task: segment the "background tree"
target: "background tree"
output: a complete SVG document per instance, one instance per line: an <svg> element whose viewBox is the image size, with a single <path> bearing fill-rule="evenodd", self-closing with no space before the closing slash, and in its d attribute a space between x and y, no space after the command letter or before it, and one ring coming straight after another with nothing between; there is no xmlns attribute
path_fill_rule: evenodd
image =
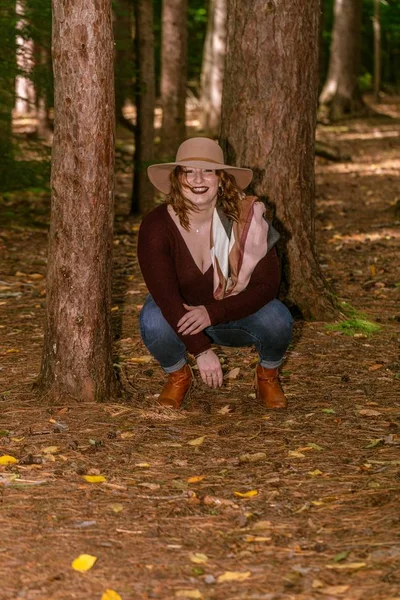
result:
<svg viewBox="0 0 400 600"><path fill-rule="evenodd" d="M334 17L328 74L319 99L320 105L328 114L330 119L338 119L355 113L361 109L363 105L358 82L360 69L362 0L335 0L334 9Z"/></svg>
<svg viewBox="0 0 400 600"><path fill-rule="evenodd" d="M134 29L133 18L133 6L131 0L117 0L112 3L114 20L113 27L115 43L115 58L114 62L115 74L115 97L116 115L117 123L123 126L134 133L135 129L133 124L129 119L125 117L123 110L128 100L132 105L134 101L134 95L133 84L135 75L133 29Z"/></svg>
<svg viewBox="0 0 400 600"><path fill-rule="evenodd" d="M381 0L374 0L373 30L374 34L374 75L373 79L374 83L374 98L377 103L380 99L381 79L381 35L380 12L380 6Z"/></svg>
<svg viewBox="0 0 400 600"><path fill-rule="evenodd" d="M187 68L187 0L163 0L162 21L161 83L161 102L163 114L162 119L161 137L159 154L161 158L170 158L174 156L177 148L186 136L185 110L186 98Z"/></svg>
<svg viewBox="0 0 400 600"><path fill-rule="evenodd" d="M221 143L229 163L249 167L254 170L253 192L275 208L278 226L283 234L283 241L286 247L283 259L285 291L289 304L296 306L304 317L325 320L334 314L334 306L316 256L314 229L315 196L314 191L314 148L318 79L318 40L319 0L282 0L278 3L261 0L231 0L228 24L227 53L222 106Z"/></svg>
<svg viewBox="0 0 400 600"><path fill-rule="evenodd" d="M0 48L0 154L1 158L0 163L0 189L7 189L8 182L10 171L10 165L14 159L12 132L12 113L15 102L15 78L17 73L16 54L16 26L17 20L15 0L3 0L0 6L0 37L1 41Z"/></svg>
<svg viewBox="0 0 400 600"><path fill-rule="evenodd" d="M55 130L53 146L51 183L52 189L45 332L43 359L38 384L40 391L53 397L71 396L82 401L106 400L116 389L113 367L110 322L112 241L113 223L114 105L113 66L113 42L110 0L76 0L72 3L53 0L53 59L55 78Z"/></svg>
<svg viewBox="0 0 400 600"><path fill-rule="evenodd" d="M207 31L204 46L201 79L200 110L201 110L200 121L202 129L212 135L218 134L220 124L222 92L226 46L226 30L227 8L227 0L210 0L209 5Z"/></svg>
<svg viewBox="0 0 400 600"><path fill-rule="evenodd" d="M154 38L153 5L147 0L135 0L135 40L137 69L136 92L136 113L134 169L132 212L136 214L145 214L153 208L154 202L154 189L147 176L147 167L154 159L154 120L155 96Z"/></svg>

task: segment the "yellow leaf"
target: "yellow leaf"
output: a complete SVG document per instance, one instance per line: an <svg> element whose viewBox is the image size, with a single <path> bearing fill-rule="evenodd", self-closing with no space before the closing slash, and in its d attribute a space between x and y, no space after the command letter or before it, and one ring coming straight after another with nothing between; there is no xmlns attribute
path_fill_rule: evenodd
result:
<svg viewBox="0 0 400 600"><path fill-rule="evenodd" d="M189 600L201 600L203 597L199 589L189 589L187 590L177 590L175 593L175 597L178 598L185 598Z"/></svg>
<svg viewBox="0 0 400 600"><path fill-rule="evenodd" d="M122 511L124 507L123 506L122 504L118 503L113 503L109 505L111 509L114 513L118 513Z"/></svg>
<svg viewBox="0 0 400 600"><path fill-rule="evenodd" d="M121 596L115 591L111 589L106 589L101 598L101 600L122 600Z"/></svg>
<svg viewBox="0 0 400 600"><path fill-rule="evenodd" d="M261 530L270 529L271 527L271 522L266 520L260 520L262 521L255 522L252 528L252 529L257 530Z"/></svg>
<svg viewBox="0 0 400 600"><path fill-rule="evenodd" d="M382 413L376 410L370 409L362 409L358 411L358 414L364 416L378 416L382 414Z"/></svg>
<svg viewBox="0 0 400 600"><path fill-rule="evenodd" d="M323 472L318 469L316 469L310 472L308 472L309 475L314 477L316 476L323 475Z"/></svg>
<svg viewBox="0 0 400 600"><path fill-rule="evenodd" d="M267 542L271 541L272 538L270 537L258 536L251 535L247 535L245 539L245 542L250 543L254 543Z"/></svg>
<svg viewBox="0 0 400 600"><path fill-rule="evenodd" d="M325 584L320 580L316 579L315 578L312 582L312 589L318 589L323 588Z"/></svg>
<svg viewBox="0 0 400 600"><path fill-rule="evenodd" d="M370 267L370 271L371 277L375 277L376 275L376 266L373 264L371 264Z"/></svg>
<svg viewBox="0 0 400 600"><path fill-rule="evenodd" d="M189 556L190 561L196 564L203 564L207 563L208 559L207 555L206 555L202 553L190 553Z"/></svg>
<svg viewBox="0 0 400 600"><path fill-rule="evenodd" d="M92 483L101 483L106 481L106 477L105 477L102 475L85 475L84 478L87 482Z"/></svg>
<svg viewBox="0 0 400 600"><path fill-rule="evenodd" d="M202 436L198 438L196 438L194 439L189 441L188 444L189 445L193 446L197 446L201 445L204 441L206 437L207 436Z"/></svg>
<svg viewBox="0 0 400 600"><path fill-rule="evenodd" d="M24 437L19 437L21 438L16 437L12 437L11 440L15 442L20 442L24 440L26 438Z"/></svg>
<svg viewBox="0 0 400 600"><path fill-rule="evenodd" d="M33 274L29 274L28 277L33 280L40 280L44 279L44 275L37 273L31 273Z"/></svg>
<svg viewBox="0 0 400 600"><path fill-rule="evenodd" d="M217 413L222 415L229 414L231 412L231 408L230 405L225 405L225 406L218 410Z"/></svg>
<svg viewBox="0 0 400 600"><path fill-rule="evenodd" d="M357 570L363 568L367 566L367 563L363 562L359 562L357 563L347 563L339 564L327 565L325 566L329 569L338 570Z"/></svg>
<svg viewBox="0 0 400 600"><path fill-rule="evenodd" d="M228 571L223 574L219 576L218 575L217 581L218 583L229 582L235 581L240 582L244 581L251 577L251 573L250 571L242 572Z"/></svg>
<svg viewBox="0 0 400 600"><path fill-rule="evenodd" d="M121 433L121 438L124 439L129 439L133 437L134 437L135 434L134 433L129 431L126 431Z"/></svg>
<svg viewBox="0 0 400 600"><path fill-rule="evenodd" d="M151 362L152 358L151 356L141 356L139 357L132 357L127 359L127 362L134 363L147 363Z"/></svg>
<svg viewBox="0 0 400 600"><path fill-rule="evenodd" d="M288 452L288 456L294 458L304 458L305 456L304 454L300 452L295 450L296 451L290 451Z"/></svg>
<svg viewBox="0 0 400 600"><path fill-rule="evenodd" d="M332 596L339 594L339 595L344 593L348 591L350 585L337 585L333 586L329 586L325 587L320 591L324 594L326 594Z"/></svg>
<svg viewBox="0 0 400 600"><path fill-rule="evenodd" d="M142 462L140 463L136 463L135 465L136 467L145 468L149 468L150 466L150 464L146 462Z"/></svg>
<svg viewBox="0 0 400 600"><path fill-rule="evenodd" d="M8 455L2 455L4 456L0 456L0 465L5 465L18 463L19 461L15 457Z"/></svg>
<svg viewBox="0 0 400 600"><path fill-rule="evenodd" d="M114 312L119 311L119 306L115 306L111 308L111 312Z"/></svg>
<svg viewBox="0 0 400 600"><path fill-rule="evenodd" d="M193 476L188 478L187 481L189 483L196 483L201 481L206 477L203 475L199 475L201 476Z"/></svg>
<svg viewBox="0 0 400 600"><path fill-rule="evenodd" d="M50 446L42 449L42 452L46 454L56 454L58 451L59 453L59 447L55 446Z"/></svg>
<svg viewBox="0 0 400 600"><path fill-rule="evenodd" d="M377 363L375 364L371 366L370 366L368 370L370 371L374 371L382 368L384 365L380 363Z"/></svg>
<svg viewBox="0 0 400 600"><path fill-rule="evenodd" d="M92 555L86 554L82 554L76 558L72 563L72 568L77 571L81 572L85 572L91 569L97 560L97 557Z"/></svg>
<svg viewBox="0 0 400 600"><path fill-rule="evenodd" d="M11 348L7 350L6 351L7 354L14 353L19 353L22 351L20 350L21 349Z"/></svg>
<svg viewBox="0 0 400 600"><path fill-rule="evenodd" d="M234 495L243 498L249 498L258 495L258 491L256 490L250 490L250 491L242 493L237 491L234 492Z"/></svg>

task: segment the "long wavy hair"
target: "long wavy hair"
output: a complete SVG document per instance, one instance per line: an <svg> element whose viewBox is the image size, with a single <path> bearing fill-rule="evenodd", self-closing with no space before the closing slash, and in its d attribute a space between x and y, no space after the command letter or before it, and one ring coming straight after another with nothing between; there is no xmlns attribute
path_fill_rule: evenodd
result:
<svg viewBox="0 0 400 600"><path fill-rule="evenodd" d="M170 177L171 187L169 194L165 197L165 202L171 206L178 216L181 226L188 231L190 230L189 211L198 212L199 208L184 195L184 191L188 186L184 169L178 165L171 173ZM233 176L226 171L222 170L215 170L219 178L217 206L221 207L223 211L228 217L234 221L238 221L240 213L240 202L245 195L242 189L238 187Z"/></svg>

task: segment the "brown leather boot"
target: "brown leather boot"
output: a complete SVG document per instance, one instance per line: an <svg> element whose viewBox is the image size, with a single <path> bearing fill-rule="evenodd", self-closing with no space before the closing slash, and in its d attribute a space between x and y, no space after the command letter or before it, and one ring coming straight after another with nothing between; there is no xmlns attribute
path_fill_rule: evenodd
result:
<svg viewBox="0 0 400 600"><path fill-rule="evenodd" d="M179 409L183 402L186 395L189 391L192 383L193 377L192 371L189 365L185 364L182 368L174 372L170 373L167 381L161 393L158 398L159 403L164 406L168 406L172 408Z"/></svg>
<svg viewBox="0 0 400 600"><path fill-rule="evenodd" d="M265 368L260 365L257 365L256 372L256 397L263 401L266 408L271 409L282 409L287 408L287 400L280 385L278 377L278 368L273 369Z"/></svg>

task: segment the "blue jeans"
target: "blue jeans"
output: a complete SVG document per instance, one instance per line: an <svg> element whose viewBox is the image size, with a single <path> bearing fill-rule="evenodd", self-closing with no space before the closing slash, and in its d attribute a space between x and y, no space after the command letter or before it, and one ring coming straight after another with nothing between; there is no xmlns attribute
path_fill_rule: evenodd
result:
<svg viewBox="0 0 400 600"><path fill-rule="evenodd" d="M275 368L282 365L284 354L292 338L293 319L287 307L275 298L255 313L239 320L207 327L203 332L209 337L211 342L221 346L240 347L254 345L258 352L261 366L268 368ZM165 319L152 297L148 295L140 314L140 330L143 341L147 349L156 359L167 374L182 368L186 362L186 347Z"/></svg>

